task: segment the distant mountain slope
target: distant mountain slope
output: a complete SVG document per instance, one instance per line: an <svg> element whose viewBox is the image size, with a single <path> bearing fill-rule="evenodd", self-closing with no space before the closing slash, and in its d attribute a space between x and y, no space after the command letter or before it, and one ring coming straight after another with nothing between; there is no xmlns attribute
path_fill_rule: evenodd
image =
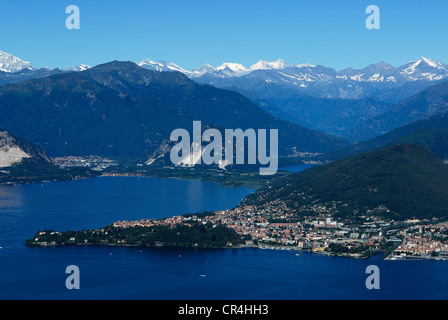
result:
<svg viewBox="0 0 448 320"><path fill-rule="evenodd" d="M110 156L137 157L147 157L169 136L172 130L179 128L191 129L194 120L200 120L208 124L230 129L246 128L279 129L279 154L290 155L296 152L329 152L348 145L346 141L326 134L304 128L272 117L248 99L235 92L198 84L179 72L161 72L146 70L131 62L114 62L100 65L82 72L64 73L13 85L7 85L0 88L0 126L39 144L51 155L83 155L96 154Z"/></svg>
<svg viewBox="0 0 448 320"><path fill-rule="evenodd" d="M383 114L368 120L353 129L344 136L351 141L363 141L386 133L394 129L414 121L430 118L432 116L443 113L448 112L448 80L443 83L430 87L402 102L391 107Z"/></svg>
<svg viewBox="0 0 448 320"><path fill-rule="evenodd" d="M441 83L446 80L437 80L431 81L421 80L423 81L415 80L417 81L408 82L400 86L385 90L383 90L373 93L371 97L384 102L390 104L390 105L397 104L415 95L427 88Z"/></svg>
<svg viewBox="0 0 448 320"><path fill-rule="evenodd" d="M384 148L337 161L327 165L317 166L281 179L271 186L247 197L244 203L262 205L277 200L296 210L299 216L302 206L336 206L337 210L336 216L343 218L353 218L357 215L378 215L397 220L401 220L409 218L426 218L439 217L448 218L448 166L444 165L438 158L421 146L413 144L403 144Z"/></svg>
<svg viewBox="0 0 448 320"><path fill-rule="evenodd" d="M366 120L382 114L391 106L374 98L356 99L337 99L321 98L303 95L294 95L290 97L265 99L253 98L251 99L269 113L281 119L287 120L302 126L317 130L338 136L343 136L345 132L362 123Z"/></svg>
<svg viewBox="0 0 448 320"><path fill-rule="evenodd" d="M398 144L406 142L419 144L425 147L432 152L442 160L448 159L448 113L437 115L425 120L419 120L393 130L385 134L357 144L342 149L330 154L323 155L320 160L332 160L339 159L363 152L369 151L389 145Z"/></svg>

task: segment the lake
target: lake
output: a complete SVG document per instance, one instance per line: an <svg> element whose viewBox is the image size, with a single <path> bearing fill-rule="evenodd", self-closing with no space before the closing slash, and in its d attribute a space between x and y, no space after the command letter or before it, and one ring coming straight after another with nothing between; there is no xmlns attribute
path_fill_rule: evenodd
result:
<svg viewBox="0 0 448 320"><path fill-rule="evenodd" d="M227 188L215 183L172 179L125 177L104 177L95 179L6 187L0 187L0 284L0 299L448 299L448 262L438 261L386 261L379 255L366 260L339 258L302 253L298 256L292 251L258 249L254 248L213 250L207 249L91 247L29 248L24 246L24 241L32 237L37 230L52 229L59 231L99 228L118 220L134 220L144 218L161 218L181 214L232 208L253 190L246 188ZM365 286L365 268L372 264L377 265L381 272L381 290L367 290ZM81 290L67 290L65 286L65 268L69 265L76 265L80 268Z"/></svg>

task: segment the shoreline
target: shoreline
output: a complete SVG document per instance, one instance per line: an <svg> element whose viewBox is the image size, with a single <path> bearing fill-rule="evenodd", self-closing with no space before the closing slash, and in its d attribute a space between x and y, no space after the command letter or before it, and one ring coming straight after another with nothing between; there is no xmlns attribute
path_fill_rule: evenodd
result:
<svg viewBox="0 0 448 320"><path fill-rule="evenodd" d="M336 258L336 257L354 259L365 260L382 253L380 252L366 256L353 256L349 254L333 254L329 252L314 252L311 250L307 250L294 246L259 245L253 244L244 244L220 247L194 246L195 245L189 246L163 245L146 246L123 244L90 244L73 244L65 245L45 244L25 245L26 247L33 248L39 247L44 248L85 247L94 247L137 248L162 249L167 248L172 249L176 248L181 249L192 249L215 250L224 250L228 249L232 250L243 249L253 249L277 251L288 251L295 252L295 256L300 256L300 254L305 253ZM432 259L426 259L422 258L417 260L434 260ZM382 260L392 260L386 257ZM433 259L436 260L444 260L442 259ZM404 261L403 259L398 261Z"/></svg>
<svg viewBox="0 0 448 320"><path fill-rule="evenodd" d="M49 245L35 245L31 246L25 245L26 247L33 248L39 247L42 248L46 248L53 247L51 248L76 247L98 247L131 248L163 249L165 248L170 249L189 249L212 250L222 250L253 249L279 251L288 251L295 252L295 256L299 256L303 253L320 256L326 256L336 258L343 258L359 260L367 260L375 256L383 254L380 251L367 256L355 256L348 254L333 254L329 252L313 252L310 250L305 250L296 247L264 245L243 245L219 247L191 246L150 246L146 246L122 244L118 245L114 244L103 245L93 244L54 245ZM448 258L432 257L406 257L396 256L391 254L391 255L386 256L381 260L388 261L448 261Z"/></svg>
<svg viewBox="0 0 448 320"><path fill-rule="evenodd" d="M295 246L270 245L262 244L261 245L255 244L250 244L228 245L220 247L195 245L188 246L174 245L160 245L148 246L124 244L91 244L87 243L83 244L67 244L63 245L51 244L43 244L39 243L37 244L29 245L25 244L25 247L34 248L38 247L43 248L54 247L52 248L75 247L113 247L117 248L121 247L126 248L142 248L159 249L168 248L191 249L220 250L224 250L229 249L233 250L240 249L251 249L283 251L294 251L296 256L300 256L301 253L306 253L315 255L353 259L366 260L375 256L383 254L385 253L380 251L365 256L357 254L336 254L329 252L322 251L320 252L315 252L309 249L305 249ZM444 258L439 257L403 256L395 255L391 253L382 259L386 261L423 261L427 260L440 261L448 261L448 257Z"/></svg>

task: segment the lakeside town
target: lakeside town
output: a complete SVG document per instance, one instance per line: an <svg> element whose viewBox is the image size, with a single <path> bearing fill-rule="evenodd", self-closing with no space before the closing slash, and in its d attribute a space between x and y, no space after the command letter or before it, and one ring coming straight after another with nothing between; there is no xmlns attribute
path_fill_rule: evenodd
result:
<svg viewBox="0 0 448 320"><path fill-rule="evenodd" d="M312 207L313 215L303 216L299 221L296 215L282 203L272 203L262 208L258 208L250 205L238 207L232 210L223 210L207 214L189 215L181 215L160 220L154 219L144 219L136 221L118 221L112 225L117 228L145 227L161 225L172 228L178 225L188 225L193 223L210 224L214 226L223 225L234 230L241 236L252 240L245 240L245 246L256 246L262 248L268 248L287 249L355 258L366 258L376 253L384 252L387 260L428 259L448 260L448 222L412 220L401 221L387 221L380 218L363 216L359 217L362 222L354 224L347 221L336 221L329 212L331 208L322 206Z"/></svg>
<svg viewBox="0 0 448 320"><path fill-rule="evenodd" d="M52 162L59 167L64 169L68 168L81 167L89 168L95 171L102 171L109 168L118 166L118 161L105 157L98 156L94 155L89 156L82 157L80 156L74 156L58 157L52 158Z"/></svg>

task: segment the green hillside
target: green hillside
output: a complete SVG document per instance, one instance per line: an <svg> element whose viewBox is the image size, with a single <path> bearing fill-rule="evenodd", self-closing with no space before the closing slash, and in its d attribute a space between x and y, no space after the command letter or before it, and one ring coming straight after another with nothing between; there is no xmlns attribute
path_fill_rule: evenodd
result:
<svg viewBox="0 0 448 320"><path fill-rule="evenodd" d="M350 218L357 215L372 214L392 219L399 220L415 217L419 219L437 217L448 218L448 166L444 165L436 156L420 145L412 144L402 144L387 147L377 150L334 162L327 165L317 166L302 172L294 174L279 180L271 187L261 190L246 198L245 203L258 205L267 203L278 199L284 201L290 207L296 209L298 216L303 206L335 204L337 209L334 214L340 218Z"/></svg>

